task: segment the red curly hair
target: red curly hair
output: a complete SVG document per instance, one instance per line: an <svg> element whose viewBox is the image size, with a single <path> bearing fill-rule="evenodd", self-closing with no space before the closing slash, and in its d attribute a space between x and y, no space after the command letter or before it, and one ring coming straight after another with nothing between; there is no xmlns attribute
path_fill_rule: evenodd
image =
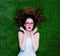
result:
<svg viewBox="0 0 60 56"><path fill-rule="evenodd" d="M18 10L17 15L17 17L14 17L13 23L14 22L19 28L20 26L24 27L24 25L23 25L27 18L30 17L34 20L35 26L37 24L41 24L41 22L45 21L45 17L43 15L41 8L37 9L38 10L34 10L31 8L26 9L28 10L24 10L22 9Z"/></svg>

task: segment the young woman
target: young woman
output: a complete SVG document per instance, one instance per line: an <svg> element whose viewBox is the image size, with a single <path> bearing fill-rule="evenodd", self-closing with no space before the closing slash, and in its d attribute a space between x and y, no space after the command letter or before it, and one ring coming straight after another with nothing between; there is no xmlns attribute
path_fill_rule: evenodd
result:
<svg viewBox="0 0 60 56"><path fill-rule="evenodd" d="M37 56L36 54L36 50L37 51L39 47L39 43L40 33L38 32L38 28L36 27L35 29L36 24L42 23L41 22L43 19L44 18L35 11L31 9L28 10L27 11L27 12L23 10L21 10L19 11L17 19L15 21L19 26L19 27L21 31L18 32L18 39L19 43L20 51L18 54L18 56Z"/></svg>

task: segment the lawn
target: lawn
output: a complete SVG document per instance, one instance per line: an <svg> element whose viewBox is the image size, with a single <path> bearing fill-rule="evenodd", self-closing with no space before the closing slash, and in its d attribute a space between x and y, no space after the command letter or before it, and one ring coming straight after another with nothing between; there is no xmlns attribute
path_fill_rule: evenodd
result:
<svg viewBox="0 0 60 56"><path fill-rule="evenodd" d="M20 50L19 51L18 41L18 37L17 32L18 34L19 29L13 22L13 17L16 16L16 11L17 13L18 9L22 9L20 8L25 9L26 9L30 7L32 7L34 9L38 9L36 8L41 7L46 20L46 21L41 24L42 25L37 25L39 33L40 33L40 43L39 48L36 54L38 55L36 56L60 56L60 15L59 17L60 11L60 1L58 0L0 0L0 56L17 56L17 55Z"/></svg>

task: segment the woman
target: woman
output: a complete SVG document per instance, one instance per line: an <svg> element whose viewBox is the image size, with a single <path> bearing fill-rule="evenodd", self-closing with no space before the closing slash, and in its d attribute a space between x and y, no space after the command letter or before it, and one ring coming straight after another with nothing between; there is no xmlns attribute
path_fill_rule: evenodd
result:
<svg viewBox="0 0 60 56"><path fill-rule="evenodd" d="M29 11L28 9L26 13L24 10L21 10L19 11L17 19L15 21L19 26L19 27L21 31L18 32L18 38L19 42L20 52L19 51L18 56L37 56L36 53L37 49L38 51L39 45L39 41L40 35L38 31L37 26L35 29L36 24L42 23L41 22L43 19L43 17L37 13L35 12L37 11L35 11L30 8ZM39 18L40 18L40 19L39 20Z"/></svg>

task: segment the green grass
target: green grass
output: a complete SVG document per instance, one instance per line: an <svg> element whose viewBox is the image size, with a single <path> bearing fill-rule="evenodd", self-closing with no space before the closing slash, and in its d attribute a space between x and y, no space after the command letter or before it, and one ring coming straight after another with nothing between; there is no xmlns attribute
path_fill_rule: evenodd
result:
<svg viewBox="0 0 60 56"><path fill-rule="evenodd" d="M16 16L16 14L17 10L21 8L26 9L30 7L33 7L35 9L39 7L40 5L43 9L42 8L43 12L43 13L46 19L46 21L40 25L37 25L39 31L41 36L40 37L40 43L39 48L37 52L37 56L60 56L60 16L59 18L60 10L59 12L60 8L60 1L56 0L0 0L0 56L17 56L18 52L19 52L18 41L18 35L17 34L19 30L16 25L14 25L12 21L14 16Z"/></svg>

